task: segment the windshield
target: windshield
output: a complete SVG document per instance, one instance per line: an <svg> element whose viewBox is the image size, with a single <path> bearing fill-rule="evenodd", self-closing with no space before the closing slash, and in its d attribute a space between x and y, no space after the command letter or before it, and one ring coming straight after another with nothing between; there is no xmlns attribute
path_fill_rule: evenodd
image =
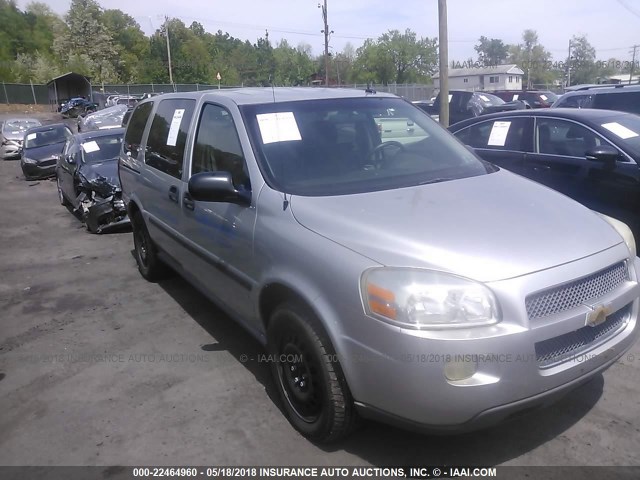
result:
<svg viewBox="0 0 640 480"><path fill-rule="evenodd" d="M4 123L2 131L7 134L18 134L23 132L30 128L42 125L38 121L32 120L9 120Z"/></svg>
<svg viewBox="0 0 640 480"><path fill-rule="evenodd" d="M45 146L60 143L65 143L68 138L73 134L64 126L59 126L45 130L33 132L27 134L24 148L26 149L42 147Z"/></svg>
<svg viewBox="0 0 640 480"><path fill-rule="evenodd" d="M113 159L118 157L123 137L122 133L117 135L102 136L84 140L82 144L82 155L84 163L97 163L108 160Z"/></svg>
<svg viewBox="0 0 640 480"><path fill-rule="evenodd" d="M385 97L368 97L352 99L344 98L242 106L241 110L263 172L272 186L281 191L294 194L314 196L348 194L406 187L485 174L494 171L493 167L483 163L444 129L419 109L401 99Z"/></svg>
<svg viewBox="0 0 640 480"><path fill-rule="evenodd" d="M640 117L632 114L623 114L606 118L600 121L600 126L613 135L612 138L617 144L630 153L637 159L640 159Z"/></svg>

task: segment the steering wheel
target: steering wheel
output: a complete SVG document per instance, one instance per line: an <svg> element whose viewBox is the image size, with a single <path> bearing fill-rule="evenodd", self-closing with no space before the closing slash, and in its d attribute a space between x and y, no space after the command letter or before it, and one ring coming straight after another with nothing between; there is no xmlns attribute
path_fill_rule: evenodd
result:
<svg viewBox="0 0 640 480"><path fill-rule="evenodd" d="M376 168L380 168L384 165L386 158L385 149L392 147L398 149L396 154L400 152L405 150L405 146L400 142L391 140L391 141L382 142L375 147L368 153L367 157L373 159ZM376 156L378 157L376 160Z"/></svg>

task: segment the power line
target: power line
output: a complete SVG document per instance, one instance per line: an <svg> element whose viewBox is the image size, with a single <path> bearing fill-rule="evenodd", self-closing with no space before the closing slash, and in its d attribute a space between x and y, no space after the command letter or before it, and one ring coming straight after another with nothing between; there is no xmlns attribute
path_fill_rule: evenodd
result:
<svg viewBox="0 0 640 480"><path fill-rule="evenodd" d="M623 0L617 0L619 4L623 6L623 7L634 15L640 18L640 12L637 11L631 7Z"/></svg>

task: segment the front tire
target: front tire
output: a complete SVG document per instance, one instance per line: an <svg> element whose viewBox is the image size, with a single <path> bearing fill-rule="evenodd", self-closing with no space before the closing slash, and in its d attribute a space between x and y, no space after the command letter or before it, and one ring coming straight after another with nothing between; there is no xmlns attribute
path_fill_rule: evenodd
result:
<svg viewBox="0 0 640 480"><path fill-rule="evenodd" d="M139 272L145 279L152 282L156 282L169 276L170 272L168 266L161 261L158 256L158 250L151 238L140 212L136 212L132 216L131 220L134 240L135 257Z"/></svg>
<svg viewBox="0 0 640 480"><path fill-rule="evenodd" d="M267 347L269 355L272 374L289 421L300 433L312 440L322 443L334 442L347 436L355 426L356 414L350 392L334 350L329 339L322 326L310 309L296 302L289 302L278 307L271 316L267 331L268 343Z"/></svg>

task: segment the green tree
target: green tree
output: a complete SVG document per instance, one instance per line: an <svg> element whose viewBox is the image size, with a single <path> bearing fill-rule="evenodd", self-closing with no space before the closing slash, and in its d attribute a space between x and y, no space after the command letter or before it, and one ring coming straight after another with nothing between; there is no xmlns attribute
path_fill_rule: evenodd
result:
<svg viewBox="0 0 640 480"><path fill-rule="evenodd" d="M502 40L493 38L490 39L484 36L480 36L478 44L474 46L474 48L478 54L478 59L480 63L486 66L499 65L505 62L509 53L509 46L503 43Z"/></svg>
<svg viewBox="0 0 640 480"><path fill-rule="evenodd" d="M596 64L596 52L594 47L590 44L585 36L578 36L574 35L571 40L571 58L569 59L571 71L571 83L575 85L595 82L601 71Z"/></svg>
<svg viewBox="0 0 640 480"><path fill-rule="evenodd" d="M118 80L117 69L118 53L111 34L102 21L102 9L95 0L72 0L70 8L65 18L67 28L55 36L53 49L62 62L77 72L90 76L94 82L114 82Z"/></svg>
<svg viewBox="0 0 640 480"><path fill-rule="evenodd" d="M141 75L139 63L149 52L149 39L145 36L138 23L129 15L117 9L110 9L103 12L101 16L101 21L104 25L107 31L111 34L117 54L117 59L114 63L116 73L120 81L127 82L139 81Z"/></svg>
<svg viewBox="0 0 640 480"><path fill-rule="evenodd" d="M509 46L509 62L514 63L520 67L524 72L524 86L530 88L536 84L546 84L551 83L556 79L556 74L550 69L552 56L539 42L537 33L534 30L528 29L523 32L521 44Z"/></svg>
<svg viewBox="0 0 640 480"><path fill-rule="evenodd" d="M418 38L415 32L408 29L403 33L397 30L392 30L382 35L375 41L368 39L356 52L356 64L358 68L362 69L362 73L358 75L358 80L373 81L386 84L391 83L402 83L422 81L427 81L434 72L437 61L437 44L436 39L424 38Z"/></svg>

